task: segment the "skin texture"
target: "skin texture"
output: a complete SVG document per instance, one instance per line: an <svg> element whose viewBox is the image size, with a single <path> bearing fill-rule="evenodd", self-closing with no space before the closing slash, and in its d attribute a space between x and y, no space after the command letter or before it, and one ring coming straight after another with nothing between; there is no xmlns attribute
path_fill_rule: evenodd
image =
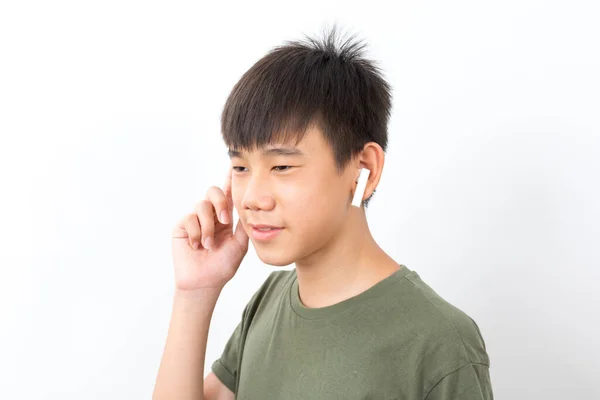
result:
<svg viewBox="0 0 600 400"><path fill-rule="evenodd" d="M363 198L368 198L379 182L384 164L384 152L376 142L368 142L361 153L351 161L340 175L336 169L332 150L317 127L311 126L297 147L292 143L277 143L249 152L241 152L232 156L232 199L243 226L259 257L264 263L276 266L284 266L295 263L301 300L307 307L324 307L357 295L397 270L400 266L376 244L369 230L364 209L352 206L351 202L360 168L368 168L371 172ZM253 237L250 223L272 225L284 228L277 237L268 241L258 241ZM264 154L264 151L277 147L297 148L303 155Z"/></svg>

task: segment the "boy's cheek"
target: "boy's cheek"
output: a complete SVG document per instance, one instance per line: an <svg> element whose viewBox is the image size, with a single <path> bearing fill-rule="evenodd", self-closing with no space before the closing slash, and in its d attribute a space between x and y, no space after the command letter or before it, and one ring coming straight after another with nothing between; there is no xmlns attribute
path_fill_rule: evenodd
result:
<svg viewBox="0 0 600 400"><path fill-rule="evenodd" d="M240 185L236 185L233 181L231 188L231 196L235 207L239 210L239 206L241 202L243 195Z"/></svg>

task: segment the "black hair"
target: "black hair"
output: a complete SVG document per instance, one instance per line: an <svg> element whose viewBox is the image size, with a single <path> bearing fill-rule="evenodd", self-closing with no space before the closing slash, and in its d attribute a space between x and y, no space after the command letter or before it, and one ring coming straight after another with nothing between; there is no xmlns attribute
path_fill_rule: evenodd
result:
<svg viewBox="0 0 600 400"><path fill-rule="evenodd" d="M364 41L355 40L355 34L337 46L336 25L320 40L305 35L305 41L287 41L271 50L242 75L228 97L221 115L221 128L225 144L232 150L253 150L274 142L285 142L295 138L297 143L301 141L308 127L314 124L323 133L325 141L331 146L338 173L342 172L351 158L359 153L367 142L377 142L385 152L388 141L387 125L391 112L391 86L384 78L376 63L363 57ZM362 203L366 208L372 195Z"/></svg>

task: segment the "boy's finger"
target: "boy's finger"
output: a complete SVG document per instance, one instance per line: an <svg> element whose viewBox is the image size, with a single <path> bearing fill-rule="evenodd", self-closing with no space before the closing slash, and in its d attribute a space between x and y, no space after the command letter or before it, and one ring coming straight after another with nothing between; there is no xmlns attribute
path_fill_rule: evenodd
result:
<svg viewBox="0 0 600 400"><path fill-rule="evenodd" d="M231 188L232 182L232 169L233 168L229 167L226 177L223 187L223 191L228 200L232 200Z"/></svg>
<svg viewBox="0 0 600 400"><path fill-rule="evenodd" d="M208 189L206 196L206 199L212 204L216 215L218 219L222 224L226 224L230 223L229 216L230 213L229 208L229 202L223 192L222 189L216 186L213 186Z"/></svg>

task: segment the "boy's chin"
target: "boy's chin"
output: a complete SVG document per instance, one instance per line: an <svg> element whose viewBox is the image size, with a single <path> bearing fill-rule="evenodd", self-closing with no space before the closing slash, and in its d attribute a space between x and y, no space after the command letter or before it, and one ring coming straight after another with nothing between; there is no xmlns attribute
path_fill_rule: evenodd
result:
<svg viewBox="0 0 600 400"><path fill-rule="evenodd" d="M266 249L258 247L255 247L255 250L258 257L263 263L273 266L286 266L294 263L296 261L290 256L290 252L286 252L284 248L274 249L272 248Z"/></svg>

